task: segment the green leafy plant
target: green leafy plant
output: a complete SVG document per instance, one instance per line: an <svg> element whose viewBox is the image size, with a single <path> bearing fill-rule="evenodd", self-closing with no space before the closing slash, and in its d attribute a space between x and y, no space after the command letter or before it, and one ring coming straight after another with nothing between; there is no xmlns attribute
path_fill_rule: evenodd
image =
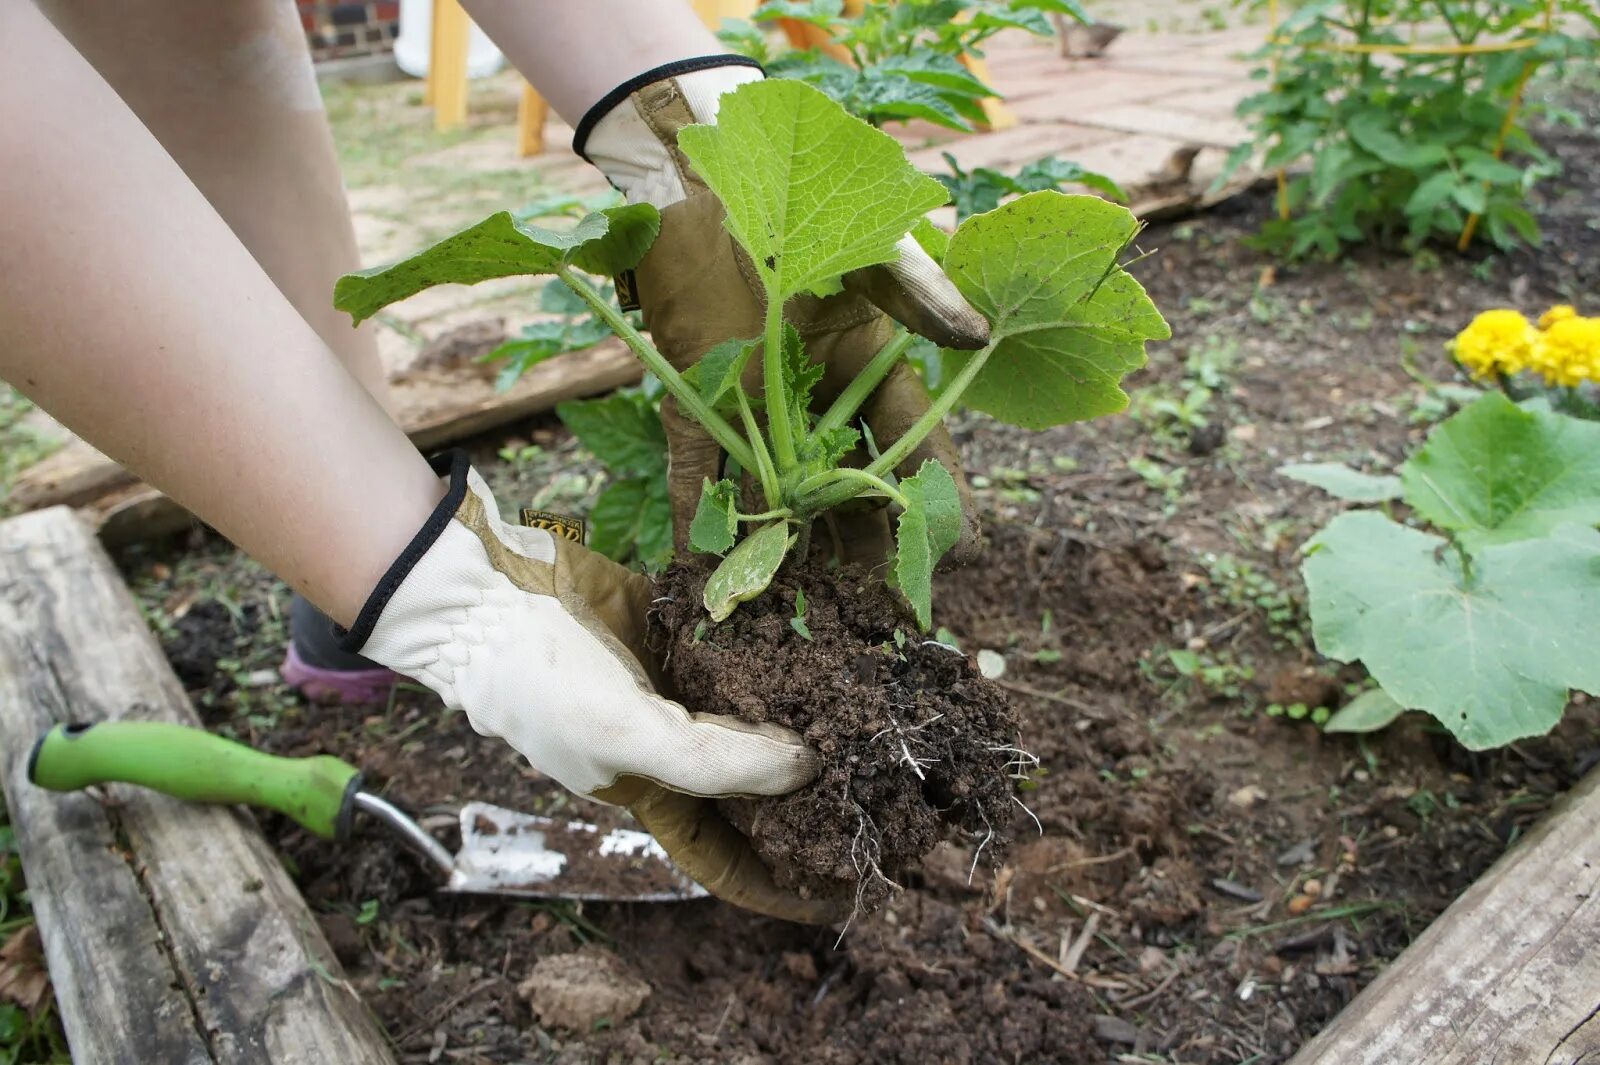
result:
<svg viewBox="0 0 1600 1065"><path fill-rule="evenodd" d="M1392 703L1373 697L1340 726L1370 728L1408 708L1431 713L1468 748L1485 749L1547 732L1559 721L1573 688L1600 693L1600 659L1593 654L1600 628L1594 607L1600 590L1600 425L1554 412L1537 403L1521 407L1493 391L1437 426L1400 471L1397 494L1432 531L1411 527L1370 509L1347 512L1334 519L1307 544L1302 572L1307 584L1314 639L1320 653L1343 662L1361 661ZM1366 477L1340 481L1319 473L1320 486L1353 502L1388 496L1395 484Z"/></svg>
<svg viewBox="0 0 1600 1065"><path fill-rule="evenodd" d="M819 49L797 50L775 54L758 27L728 19L719 35L728 46L762 62L772 76L802 80L831 96L851 113L878 127L888 121L919 119L962 131L985 119L980 101L998 95L960 62L964 56L981 56L981 45L1001 30L1018 29L1041 36L1052 34L1051 13L1089 22L1076 0L904 0L864 4L859 15L845 16L842 0L773 0L760 6L753 17L759 24L791 19L821 28L850 57L847 63Z"/></svg>
<svg viewBox="0 0 1600 1065"><path fill-rule="evenodd" d="M1087 169L1075 162L1062 160L1052 155L1023 165L1014 177L989 167L976 167L969 171L963 169L951 153L941 154L950 171L932 174L948 189L959 222L972 215L994 210L1004 197L1046 190L1059 191L1063 185L1084 185L1119 203L1128 202L1127 193L1110 177Z"/></svg>
<svg viewBox="0 0 1600 1065"><path fill-rule="evenodd" d="M567 401L557 405L557 414L583 445L607 468L608 482L589 513L589 547L621 563L637 560L649 571L662 570L671 559L673 551L671 510L666 488L667 444L659 414L660 386L651 378L641 388L621 390L598 399Z"/></svg>
<svg viewBox="0 0 1600 1065"><path fill-rule="evenodd" d="M396 265L347 276L336 286L335 303L358 320L433 284L473 282L517 274L550 274L578 294L760 489L762 510L745 512L734 480L706 481L691 531L694 550L724 556L704 589L707 610L718 620L763 590L816 516L862 496L884 500L899 509L892 576L924 627L930 625L932 567L959 537L961 515L954 480L944 467L929 461L909 477L894 472L959 400L1014 425L1041 428L1122 410L1128 403L1119 380L1145 362L1145 342L1170 336L1168 327L1139 284L1118 263L1139 225L1126 209L1096 197L1038 191L964 223L949 240L942 266L965 297L991 322L991 340L979 351L942 353L952 378L927 412L896 441L855 467L843 463L864 441L854 422L861 406L907 349L910 335L900 330L820 415L812 411L811 393L821 374L782 315L787 300L802 293L837 291L842 273L893 259L896 241L945 196L942 186L913 168L893 139L848 114L830 98L803 83L771 80L749 84L723 98L718 125L684 128L679 146L725 207L727 228L748 255L768 307L762 336L731 339L710 350L688 374L680 374L602 295L586 275L616 273L636 265L658 232L659 216L649 204L606 208L559 233L499 214ZM751 359L759 359L765 425L739 379Z"/></svg>
<svg viewBox="0 0 1600 1065"><path fill-rule="evenodd" d="M1348 244L1374 240L1416 249L1432 238L1455 240L1470 237L1469 216L1480 216L1487 239L1501 248L1539 241L1538 225L1526 206L1528 191L1557 168L1528 132L1526 122L1541 106L1522 97L1529 76L1543 64L1594 55L1594 42L1565 31L1575 23L1600 29L1600 14L1590 0L1555 0L1553 8L1561 17L1547 23L1547 0L1324 0L1299 6L1257 57L1268 62L1257 72L1271 87L1241 102L1238 113L1250 123L1254 139L1236 149L1220 182L1256 154L1267 170L1302 169L1281 190L1280 216L1263 227L1260 242L1291 257L1336 255Z"/></svg>

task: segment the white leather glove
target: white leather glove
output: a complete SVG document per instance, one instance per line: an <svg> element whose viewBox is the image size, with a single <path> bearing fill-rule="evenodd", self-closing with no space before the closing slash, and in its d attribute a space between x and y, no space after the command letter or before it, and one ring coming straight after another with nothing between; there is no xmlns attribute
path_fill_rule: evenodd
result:
<svg viewBox="0 0 1600 1065"><path fill-rule="evenodd" d="M817 774L817 758L792 731L710 715L695 715L656 693L642 663L651 661L644 646L645 616L652 594L649 582L574 542L502 521L496 503L461 451L435 461L448 464L449 490L430 519L373 592L346 640L346 647L421 682L466 714L476 732L504 739L540 771L582 796L631 805L642 789L623 778L652 782L677 792L705 796L781 794L802 786Z"/></svg>

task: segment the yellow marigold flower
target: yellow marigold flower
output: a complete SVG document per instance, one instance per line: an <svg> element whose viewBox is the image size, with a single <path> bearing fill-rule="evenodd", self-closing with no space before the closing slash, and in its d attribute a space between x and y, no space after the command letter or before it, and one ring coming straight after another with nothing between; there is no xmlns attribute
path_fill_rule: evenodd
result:
<svg viewBox="0 0 1600 1065"><path fill-rule="evenodd" d="M1574 316L1557 319L1539 336L1531 353L1529 365L1543 376L1548 384L1572 388L1585 379L1600 381L1600 319Z"/></svg>
<svg viewBox="0 0 1600 1065"><path fill-rule="evenodd" d="M1557 322L1576 317L1577 313L1573 305L1554 305L1539 318L1538 325L1540 329L1548 329Z"/></svg>
<svg viewBox="0 0 1600 1065"><path fill-rule="evenodd" d="M1526 317L1517 311L1506 309L1494 309L1480 313L1453 341L1453 351L1456 358L1476 378L1486 377L1496 370L1508 375L1517 373L1528 367L1537 333Z"/></svg>

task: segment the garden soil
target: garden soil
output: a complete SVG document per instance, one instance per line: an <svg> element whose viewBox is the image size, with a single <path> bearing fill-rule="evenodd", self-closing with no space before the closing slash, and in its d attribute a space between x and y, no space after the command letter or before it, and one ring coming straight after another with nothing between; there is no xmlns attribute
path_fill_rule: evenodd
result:
<svg viewBox="0 0 1600 1065"><path fill-rule="evenodd" d="M1448 408L1448 397L1420 381L1452 378L1441 344L1483 307L1593 301L1600 282L1594 133L1557 132L1547 140L1568 165L1537 204L1550 244L1538 254L1400 257L1367 250L1338 265L1277 266L1239 244L1272 209L1268 194L1246 196L1205 217L1151 228L1139 243L1156 254L1137 268L1175 328L1131 389L1182 391L1198 360L1219 367L1204 425L1181 429L1123 417L1029 435L966 416L954 428L985 514L990 546L981 564L938 579L935 622L968 653L998 652L1023 744L1043 761L1026 801L1005 826L1017 839L1001 865L969 877L980 837L959 830L900 878L879 909L840 932L763 919L710 900L668 904L568 904L438 895L431 875L376 829L352 845L328 845L274 815L261 822L317 913L348 974L408 1062L517 1063L1098 1065L1129 1060L1205 1065L1280 1064L1326 1023L1600 757L1600 712L1580 697L1552 736L1470 754L1416 714L1367 739L1323 734L1295 707L1338 706L1360 674L1320 660L1308 646L1295 550L1339 505L1273 472L1282 463L1324 458L1391 470ZM373 785L449 837L454 811L466 799L608 823L611 812L570 797L419 690L401 689L388 707L315 708L282 691L268 670L280 653L286 592L212 537L123 555L130 579L210 726L283 754L333 753L361 764ZM595 485L559 424L543 420L481 445L476 458L507 505L559 481L580 501ZM1184 669L1185 651L1217 670L1205 677Z"/></svg>
<svg viewBox="0 0 1600 1065"><path fill-rule="evenodd" d="M708 570L692 565L673 566L659 583L652 632L670 693L698 711L794 729L823 759L817 780L789 796L722 801L723 814L748 836L780 885L804 897L852 899L854 916L877 907L943 838L956 830L980 840L988 863L996 865L1009 845L1014 785L1034 768L1033 756L1021 751L1018 724L1004 690L982 677L967 654L921 635L909 611L880 577L855 566L841 571L812 563L784 568L769 588L719 624L709 625L701 598ZM805 635L793 624L803 601Z"/></svg>

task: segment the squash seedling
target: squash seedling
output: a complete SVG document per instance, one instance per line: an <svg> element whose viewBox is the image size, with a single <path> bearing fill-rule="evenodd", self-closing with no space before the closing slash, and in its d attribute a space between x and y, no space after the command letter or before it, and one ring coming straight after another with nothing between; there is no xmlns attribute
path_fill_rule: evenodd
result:
<svg viewBox="0 0 1600 1065"><path fill-rule="evenodd" d="M685 127L679 146L726 210L726 227L753 263L767 306L762 336L730 339L712 348L688 373L680 373L604 297L587 275L615 275L638 264L659 231L659 214L646 203L593 212L564 233L517 221L503 212L397 264L343 277L336 288L336 305L358 321L431 285L531 274L552 275L591 307L760 488L764 510L741 512L734 481L706 482L692 525L691 547L723 558L705 585L704 606L717 622L768 587L804 527L819 515L859 497L884 499L898 509L893 577L924 629L930 624L932 569L959 537L961 514L954 478L934 461L898 479L895 470L959 402L1017 426L1038 429L1122 410L1128 403L1119 380L1145 363L1145 343L1171 335L1156 307L1118 261L1140 227L1129 210L1092 196L1039 191L967 220L948 238L923 218L948 200L945 188L910 165L898 144L807 84L769 79L744 86L723 98L717 125ZM812 392L821 376L782 311L792 296L838 292L842 274L894 259L896 241L912 231L991 325L991 341L980 350L944 352L948 383L910 430L858 468L841 464L862 442L855 415L910 345L911 335L900 330L824 412L812 411ZM760 397L740 384L748 361L760 358Z"/></svg>

